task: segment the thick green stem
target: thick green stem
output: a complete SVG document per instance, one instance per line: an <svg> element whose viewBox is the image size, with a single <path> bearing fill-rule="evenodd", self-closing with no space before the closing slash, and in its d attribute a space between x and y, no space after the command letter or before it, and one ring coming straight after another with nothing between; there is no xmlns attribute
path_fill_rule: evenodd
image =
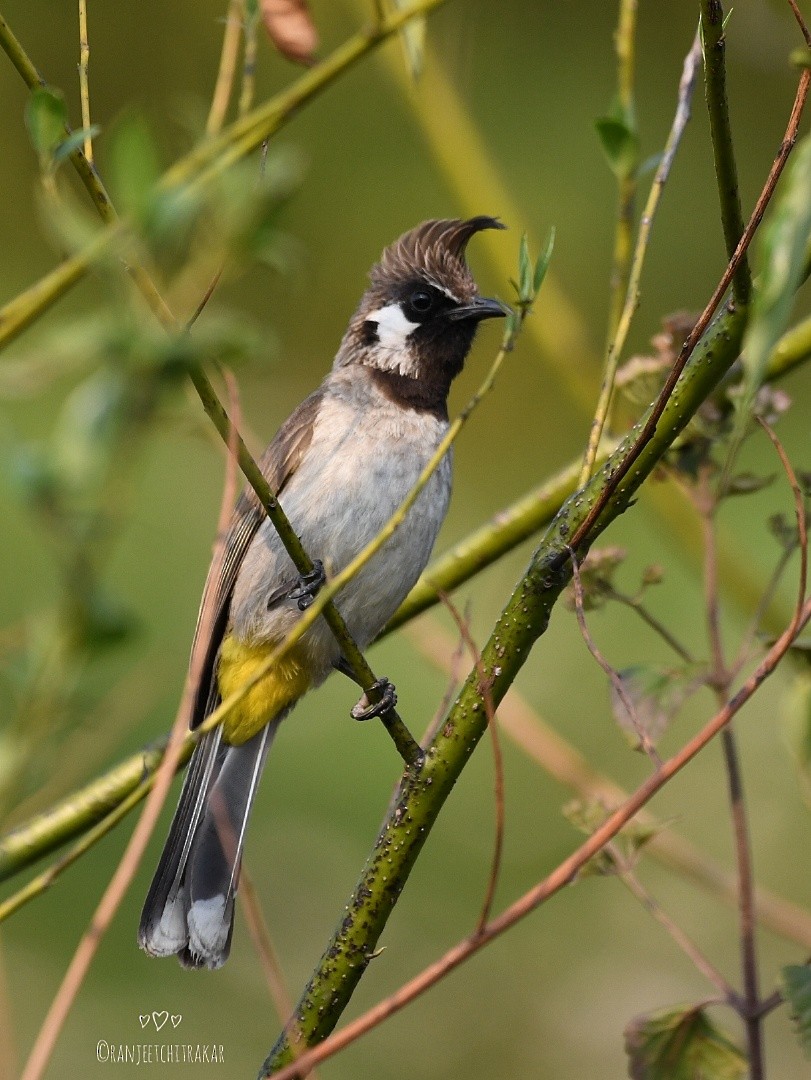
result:
<svg viewBox="0 0 811 1080"><path fill-rule="evenodd" d="M701 30L705 64L705 93L709 116L712 142L727 257L731 258L744 232L744 227L729 114L726 88L724 14L720 0L701 0ZM743 257L733 279L733 293L738 304L746 304L751 296L752 280L747 258Z"/></svg>

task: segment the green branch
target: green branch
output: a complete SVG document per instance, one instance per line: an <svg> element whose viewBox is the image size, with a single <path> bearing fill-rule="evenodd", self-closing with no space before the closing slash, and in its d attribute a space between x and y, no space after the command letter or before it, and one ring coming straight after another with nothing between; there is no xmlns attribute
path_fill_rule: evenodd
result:
<svg viewBox="0 0 811 1080"><path fill-rule="evenodd" d="M221 135L201 145L164 176L159 187L165 189L184 184L195 186L223 171L270 136L301 105L408 20L439 5L444 0L421 0L403 11L352 38L325 61L284 92L237 121ZM87 159L77 149L70 157L104 220L110 223L94 242L0 311L0 346L8 342L80 278L112 239L124 235L125 227L116 214L103 185ZM236 436L236 450L240 468L272 522L296 568L303 574L311 573L314 564L240 436ZM356 681L375 702L381 693L372 689L378 681L333 602L322 612ZM200 368L192 368L190 375L204 408L226 444L230 445L232 425L206 374ZM136 263L131 265L131 275L161 323L170 333L181 330L147 272ZM395 709L390 709L380 718L406 763L414 766L421 758L420 750ZM29 87L42 85L42 80L4 19L0 24L0 41ZM198 173L204 164L207 168L204 174Z"/></svg>
<svg viewBox="0 0 811 1080"><path fill-rule="evenodd" d="M473 670L430 747L420 774L405 775L341 922L300 999L293 1018L264 1063L264 1076L293 1059L297 1049L320 1041L333 1029L365 970L420 851L444 803L486 728L485 693L477 670ZM644 419L624 440L585 489L574 496L561 509L508 602L481 654L492 703L496 708L549 622L551 611L570 575L565 562L569 540L598 498L644 424ZM589 536L586 547L629 505L668 447L736 359L745 321L744 311L725 312L708 331L685 368L676 392L668 401L654 435L645 446L622 486L611 498Z"/></svg>
<svg viewBox="0 0 811 1080"><path fill-rule="evenodd" d="M577 480L581 463L578 457L548 480L496 514L486 523L436 559L425 571L405 601L379 637L383 638L438 602L438 592L451 592L549 524L566 500L577 491ZM0 840L0 881L10 878L96 823L133 790L144 776L158 766L160 750L138 753L122 762L52 808L24 823ZM775 349L768 365L766 381L777 380L811 359L811 321L810 317L788 332ZM619 444L615 442L603 444L597 459L601 465Z"/></svg>
<svg viewBox="0 0 811 1080"><path fill-rule="evenodd" d="M745 225L742 214L726 89L724 15L721 0L701 0L701 34L705 68L705 93L709 116L715 166L720 202L722 223L728 259L732 257L743 234ZM749 302L752 286L751 275L746 255L740 263L733 279L733 295L742 306Z"/></svg>

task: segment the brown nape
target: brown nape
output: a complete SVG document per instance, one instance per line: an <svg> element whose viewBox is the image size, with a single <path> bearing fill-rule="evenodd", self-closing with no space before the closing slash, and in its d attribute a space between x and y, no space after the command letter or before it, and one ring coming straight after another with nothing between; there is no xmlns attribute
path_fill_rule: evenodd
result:
<svg viewBox="0 0 811 1080"><path fill-rule="evenodd" d="M447 398L447 386L429 382L421 378L412 378L393 371L381 370L372 366L366 366L375 386L392 402L404 408L408 408L418 412L430 414L444 421L448 421Z"/></svg>

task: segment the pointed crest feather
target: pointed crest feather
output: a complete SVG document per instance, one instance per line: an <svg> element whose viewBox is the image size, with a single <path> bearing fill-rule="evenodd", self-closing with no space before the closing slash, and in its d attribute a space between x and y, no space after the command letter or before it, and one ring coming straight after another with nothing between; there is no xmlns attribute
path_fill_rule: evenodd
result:
<svg viewBox="0 0 811 1080"><path fill-rule="evenodd" d="M476 232L486 229L501 229L506 226L493 217L482 215L465 220L455 219L438 219L425 221L407 232L385 249L379 261L372 269L370 275L372 286L382 286L394 279L416 276L428 279L441 288L448 290L461 301L476 293L476 287L465 260L465 250L470 239Z"/></svg>

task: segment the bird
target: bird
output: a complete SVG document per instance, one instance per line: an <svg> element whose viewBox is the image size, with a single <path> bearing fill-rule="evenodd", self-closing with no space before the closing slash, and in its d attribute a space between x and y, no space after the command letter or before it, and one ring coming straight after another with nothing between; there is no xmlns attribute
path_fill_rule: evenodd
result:
<svg viewBox="0 0 811 1080"><path fill-rule="evenodd" d="M191 656L203 657L191 696L189 724L193 730L230 694L248 681L292 629L322 582L341 571L379 532L402 503L449 428L447 398L452 382L462 369L480 323L510 312L501 301L481 296L465 258L469 239L482 230L505 228L496 217L478 216L467 219L432 219L417 225L383 250L323 383L287 417L258 463L315 565L313 574L300 575L251 488L243 492L233 511L221 559L213 562L203 592ZM247 822L268 751L280 724L300 698L343 664L340 648L325 620L320 617L216 728L202 736L192 754L170 830L142 911L137 943L149 956L176 956L183 967L218 969L230 954L236 893ZM334 599L359 648L369 645L401 604L426 565L450 500L452 458L449 450L394 534ZM202 630L203 612L213 612L208 631Z"/></svg>

